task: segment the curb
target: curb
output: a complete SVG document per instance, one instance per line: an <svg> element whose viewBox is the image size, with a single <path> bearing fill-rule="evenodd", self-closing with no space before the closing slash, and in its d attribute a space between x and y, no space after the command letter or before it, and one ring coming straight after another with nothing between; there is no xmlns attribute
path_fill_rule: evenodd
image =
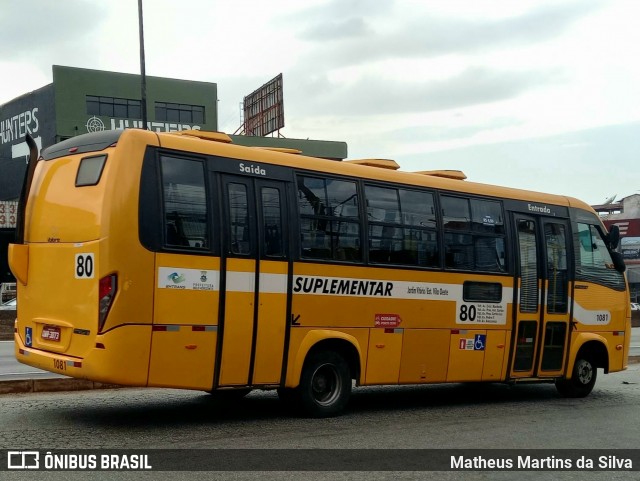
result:
<svg viewBox="0 0 640 481"><path fill-rule="evenodd" d="M125 386L111 384L107 384L80 379L52 378L44 379L28 379L4 381L0 382L0 395L7 394L51 392L78 391L96 389L106 389L121 388Z"/></svg>

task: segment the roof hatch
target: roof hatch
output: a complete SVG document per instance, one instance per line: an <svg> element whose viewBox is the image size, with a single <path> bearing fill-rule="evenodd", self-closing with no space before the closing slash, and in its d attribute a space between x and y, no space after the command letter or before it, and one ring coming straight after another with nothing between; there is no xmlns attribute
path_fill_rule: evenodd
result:
<svg viewBox="0 0 640 481"><path fill-rule="evenodd" d="M462 171L458 170L432 170L428 171L424 171L415 172L413 173L419 174L451 179L458 180L465 180L467 177Z"/></svg>
<svg viewBox="0 0 640 481"><path fill-rule="evenodd" d="M270 147L256 146L258 147L253 147L255 148L263 150L273 151L277 152L293 154L297 155L301 155L303 151L296 149L290 148L274 147Z"/></svg>
<svg viewBox="0 0 640 481"><path fill-rule="evenodd" d="M357 159L353 160L346 160L342 162L345 162L360 165L366 165L364 166L374 167L392 170L397 170L401 167L399 165L396 161L389 159Z"/></svg>
<svg viewBox="0 0 640 481"><path fill-rule="evenodd" d="M194 137L199 138L204 140L215 141L225 143L232 143L232 139L227 134L220 132L207 131L197 130L183 130L179 131L171 132L172 135L180 135Z"/></svg>

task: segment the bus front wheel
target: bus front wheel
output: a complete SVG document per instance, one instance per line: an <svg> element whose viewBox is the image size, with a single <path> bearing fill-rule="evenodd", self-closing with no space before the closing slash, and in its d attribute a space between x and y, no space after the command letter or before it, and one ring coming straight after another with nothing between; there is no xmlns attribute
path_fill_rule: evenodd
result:
<svg viewBox="0 0 640 481"><path fill-rule="evenodd" d="M579 355L575 362L571 379L556 379L556 387L559 393L564 396L573 398L586 397L592 390L595 384L597 375L597 368L589 357Z"/></svg>
<svg viewBox="0 0 640 481"><path fill-rule="evenodd" d="M332 351L324 351L315 353L305 362L297 392L301 404L304 411L313 417L326 417L339 414L346 406L350 396L352 383L348 364L340 354Z"/></svg>

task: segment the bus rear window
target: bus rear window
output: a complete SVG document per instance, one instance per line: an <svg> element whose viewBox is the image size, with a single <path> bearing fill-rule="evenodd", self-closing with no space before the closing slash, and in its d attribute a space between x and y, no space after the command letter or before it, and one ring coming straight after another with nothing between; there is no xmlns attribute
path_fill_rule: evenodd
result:
<svg viewBox="0 0 640 481"><path fill-rule="evenodd" d="M98 155L100 156L86 157L81 160L76 177L75 186L77 187L97 185L99 183L104 166L106 162L107 155Z"/></svg>

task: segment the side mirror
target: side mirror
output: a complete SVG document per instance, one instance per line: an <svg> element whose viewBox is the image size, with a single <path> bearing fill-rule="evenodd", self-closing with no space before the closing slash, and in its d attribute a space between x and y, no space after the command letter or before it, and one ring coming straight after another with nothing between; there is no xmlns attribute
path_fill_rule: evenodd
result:
<svg viewBox="0 0 640 481"><path fill-rule="evenodd" d="M611 250L615 250L618 246L620 241L620 231L618 226L614 224L610 228L609 233L607 237L608 242Z"/></svg>
<svg viewBox="0 0 640 481"><path fill-rule="evenodd" d="M611 251L611 256L614 267L617 271L622 273L626 271L626 266L624 262L624 259L621 253L613 251L612 253Z"/></svg>

